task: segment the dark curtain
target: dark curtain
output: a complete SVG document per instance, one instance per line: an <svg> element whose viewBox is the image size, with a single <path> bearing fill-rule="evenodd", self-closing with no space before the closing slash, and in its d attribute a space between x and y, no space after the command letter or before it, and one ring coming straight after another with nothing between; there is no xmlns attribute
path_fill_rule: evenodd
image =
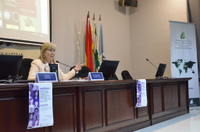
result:
<svg viewBox="0 0 200 132"><path fill-rule="evenodd" d="M200 74L200 0L187 0L188 6L188 13L189 21L190 23L194 23L195 25L196 31L197 47L197 51L199 67L198 70L199 68L198 72L199 70L199 76Z"/></svg>

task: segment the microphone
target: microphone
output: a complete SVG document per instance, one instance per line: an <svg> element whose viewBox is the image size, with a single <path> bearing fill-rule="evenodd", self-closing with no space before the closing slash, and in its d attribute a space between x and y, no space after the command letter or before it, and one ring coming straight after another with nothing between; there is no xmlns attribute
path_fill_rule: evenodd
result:
<svg viewBox="0 0 200 132"><path fill-rule="evenodd" d="M156 66L147 59L146 60L150 63L157 69L158 69Z"/></svg>
<svg viewBox="0 0 200 132"><path fill-rule="evenodd" d="M56 62L68 67L70 68L73 67L60 62L57 60Z"/></svg>

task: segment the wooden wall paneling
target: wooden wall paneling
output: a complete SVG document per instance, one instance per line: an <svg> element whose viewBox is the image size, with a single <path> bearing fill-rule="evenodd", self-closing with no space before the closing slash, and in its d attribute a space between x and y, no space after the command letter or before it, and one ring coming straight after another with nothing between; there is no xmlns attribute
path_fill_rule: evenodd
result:
<svg viewBox="0 0 200 132"><path fill-rule="evenodd" d="M133 130L137 130L137 129L145 127L150 126L150 117L149 113L151 113L147 110L151 109L149 107L149 102L147 106L148 107L136 108L135 108L137 96L136 95L136 87L135 82L133 83L128 85L122 86L127 89L131 89L133 93L132 99L133 101L133 108L134 118L119 122L110 124L107 127L106 132L132 132ZM149 89L147 85L147 98L151 98L149 96Z"/></svg>
<svg viewBox="0 0 200 132"><path fill-rule="evenodd" d="M166 107L165 106L165 95L164 97L165 93L165 88L164 90L165 86L164 88L165 85L162 85L161 90L162 104L162 112L164 112ZM166 83L166 85L167 85L167 84Z"/></svg>
<svg viewBox="0 0 200 132"><path fill-rule="evenodd" d="M29 116L28 113L28 86L26 85L21 87L24 87L22 88L13 88L13 90L7 90L7 88L4 89L6 90L0 89L0 106L1 110L0 119L0 123L2 123L0 129L1 132L41 132L45 132L45 130L49 130L49 128L45 129L46 128L28 129L27 130Z"/></svg>
<svg viewBox="0 0 200 132"><path fill-rule="evenodd" d="M162 112L162 100L163 102L162 95L162 86L156 86L152 88L152 92L153 90L152 97L153 99L152 102L153 100L152 105L152 114L154 114Z"/></svg>
<svg viewBox="0 0 200 132"><path fill-rule="evenodd" d="M78 127L77 128L77 132L84 132L83 127L83 105L82 104L83 100L82 97L83 99L82 92L82 88L80 87L77 92L77 123Z"/></svg>
<svg viewBox="0 0 200 132"><path fill-rule="evenodd" d="M186 104L187 109L187 113L189 113L189 92L188 81L186 82L184 82L186 87L186 103L187 105Z"/></svg>
<svg viewBox="0 0 200 132"><path fill-rule="evenodd" d="M36 132L45 132L44 128L31 129L27 129L29 116L28 115L28 99L26 98L24 99L19 99L7 100L3 102L5 103L4 105L5 107L1 109L5 109L6 110L5 114L6 118L4 118L5 120L5 128L6 128L4 132ZM28 92L27 95L28 97Z"/></svg>
<svg viewBox="0 0 200 132"><path fill-rule="evenodd" d="M180 86L180 108L182 106L186 106L187 104L187 97L186 99L187 95L187 90L186 85L182 84Z"/></svg>
<svg viewBox="0 0 200 132"><path fill-rule="evenodd" d="M54 125L52 127L52 132L61 132L65 131L70 132L76 132L77 130L77 119L76 112L77 114L76 103L76 97L75 93L66 93L65 91L65 93L53 96L53 105L54 121Z"/></svg>
<svg viewBox="0 0 200 132"><path fill-rule="evenodd" d="M6 131L11 131L9 132L16 131L27 131L28 121L29 118L28 113L28 98L27 98L23 99L17 99L7 100L3 103L5 103L6 114L5 123L6 127ZM27 92L27 97L28 97L28 93ZM20 106L22 107L19 107Z"/></svg>
<svg viewBox="0 0 200 132"><path fill-rule="evenodd" d="M148 97L147 95L148 99L147 97L148 101L148 111L149 117L150 125L152 125L152 116L154 112L152 111L154 111L153 104L153 89L151 84L147 83L147 91Z"/></svg>
<svg viewBox="0 0 200 132"><path fill-rule="evenodd" d="M92 91L88 92L84 92L82 93L83 95L83 123L84 131L91 130L89 129L94 129L99 127L103 127L103 115L102 110L103 110L102 106L103 108L102 101L103 103L102 96L102 91Z"/></svg>
<svg viewBox="0 0 200 132"><path fill-rule="evenodd" d="M178 86L178 107L181 108L181 88L179 83Z"/></svg>
<svg viewBox="0 0 200 132"><path fill-rule="evenodd" d="M175 85L168 85L164 86L164 104L165 108L164 111L171 109L178 108L178 103L179 105L178 99L179 101L178 97L179 93L178 95L178 86L177 84Z"/></svg>
<svg viewBox="0 0 200 132"><path fill-rule="evenodd" d="M137 108L138 113L137 118L139 118L145 116L149 116L148 111L148 106L146 107Z"/></svg>
<svg viewBox="0 0 200 132"><path fill-rule="evenodd" d="M0 128L0 132L5 132L6 130L6 112L7 110L5 108L5 101L4 100L0 100L0 125L1 123Z"/></svg>
<svg viewBox="0 0 200 132"><path fill-rule="evenodd" d="M164 83L160 83L162 91L161 97L162 99L162 112L160 112L152 114L152 125L163 121L169 119L173 118L177 116L185 114L189 112L187 108L185 107L180 107L180 102L181 98L180 96L185 94L184 91L185 88L183 87L189 88L187 87L187 83L186 81L180 82L170 82L170 79L169 82ZM160 84L155 84L154 87L158 86ZM187 96L183 96L183 98L185 97ZM155 95L152 96L155 97ZM181 87L180 85L181 83ZM155 104L155 101L154 102Z"/></svg>
<svg viewBox="0 0 200 132"><path fill-rule="evenodd" d="M107 106L106 112L107 118L107 125L108 125L122 121L131 119L135 118L134 113L133 98L133 90L129 89L119 89L117 90L107 90L106 92L107 98L106 102Z"/></svg>
<svg viewBox="0 0 200 132"><path fill-rule="evenodd" d="M151 83L153 84L149 84L150 92L150 94L151 98L149 100L151 101L151 105L150 107L151 111L150 116L151 125L156 123L155 122L154 120L158 118L162 115L163 115L164 107L165 107L164 104L164 99L163 95L164 91L163 86L161 83Z"/></svg>

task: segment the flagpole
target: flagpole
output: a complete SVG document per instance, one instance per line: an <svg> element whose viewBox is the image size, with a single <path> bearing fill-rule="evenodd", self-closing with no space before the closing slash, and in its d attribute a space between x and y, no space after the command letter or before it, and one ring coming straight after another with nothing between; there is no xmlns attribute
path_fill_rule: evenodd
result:
<svg viewBox="0 0 200 132"><path fill-rule="evenodd" d="M75 26L76 24L77 34L77 39L76 43L78 52L78 62L81 62L81 55L80 51L81 37L81 28L78 29L78 24L76 21Z"/></svg>
<svg viewBox="0 0 200 132"><path fill-rule="evenodd" d="M103 35L102 26L101 19L101 15L99 16L100 26L100 30L99 43L99 55L100 65L105 58L104 52L104 48Z"/></svg>
<svg viewBox="0 0 200 132"><path fill-rule="evenodd" d="M96 70L95 57L95 51L96 43L95 32L96 28L95 30L95 14L93 14L93 29L94 31L92 32L93 46L93 50L92 48L93 52L93 61L94 63L93 64L93 68L95 72Z"/></svg>
<svg viewBox="0 0 200 132"><path fill-rule="evenodd" d="M100 67L100 63L98 57L99 59L98 52L98 42L97 29L95 21L95 13L93 16L93 31L94 29L93 34L93 51L94 55L93 53L93 58L94 62L93 60L94 64L93 62L94 70L95 71L97 72L99 67Z"/></svg>
<svg viewBox="0 0 200 132"><path fill-rule="evenodd" d="M88 21L89 15L89 11L88 11L86 19L86 26L85 30L86 28L85 33L85 64L87 67L87 54L88 40Z"/></svg>

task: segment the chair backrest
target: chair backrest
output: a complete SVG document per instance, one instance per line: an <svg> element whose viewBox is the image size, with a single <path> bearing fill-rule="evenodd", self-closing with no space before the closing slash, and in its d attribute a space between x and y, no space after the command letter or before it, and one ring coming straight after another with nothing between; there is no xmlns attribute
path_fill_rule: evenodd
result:
<svg viewBox="0 0 200 132"><path fill-rule="evenodd" d="M18 75L20 76L24 76L20 79L27 80L29 72L31 65L31 61L32 63L33 59L26 58L22 59L22 60Z"/></svg>
<svg viewBox="0 0 200 132"><path fill-rule="evenodd" d="M79 73L74 76L74 78L78 77L76 78L80 77L81 78L88 77L88 73L92 71L86 66L82 66L82 68L79 72ZM74 68L76 67L74 66L70 68L70 71Z"/></svg>
<svg viewBox="0 0 200 132"><path fill-rule="evenodd" d="M88 77L88 73L92 71L86 66L82 66L82 68L79 72L79 73L74 76L77 77L82 77L80 78Z"/></svg>
<svg viewBox="0 0 200 132"><path fill-rule="evenodd" d="M128 80L133 79L127 70L123 70L121 73L123 80Z"/></svg>

